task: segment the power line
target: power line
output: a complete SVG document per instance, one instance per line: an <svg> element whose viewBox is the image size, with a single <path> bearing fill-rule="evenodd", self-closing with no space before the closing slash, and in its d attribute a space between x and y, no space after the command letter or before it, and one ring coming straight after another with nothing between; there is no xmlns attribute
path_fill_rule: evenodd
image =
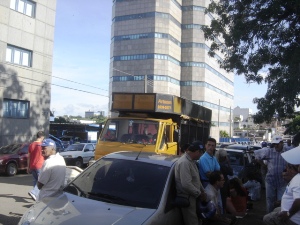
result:
<svg viewBox="0 0 300 225"><path fill-rule="evenodd" d="M59 87L73 90L87 93L96 95L105 97L109 97L106 95L104 95L91 92L79 89L68 87L56 84L50 83L45 83L47 84L54 85L52 86L57 86ZM14 75L20 78L21 78L37 82L42 83L45 81L41 81L25 77L16 75L17 74L2 73L5 74L10 75ZM29 84L35 86L41 86L39 85L38 85L21 81L23 83Z"/></svg>
<svg viewBox="0 0 300 225"><path fill-rule="evenodd" d="M57 79L59 79L74 83L79 84L84 86L93 87L93 88L105 91L109 92L108 91L108 90L100 88L90 85L85 84L78 82L63 78L56 76L50 75L52 74L45 73L41 70L40 70L30 67L32 69L26 68L28 67L21 66L17 64L13 64L13 66L26 70L33 72L37 72L46 76L53 77ZM2 62L2 63L7 65L11 65L11 63L6 62ZM3 71L0 71L0 72L5 73L8 75L14 75Z"/></svg>

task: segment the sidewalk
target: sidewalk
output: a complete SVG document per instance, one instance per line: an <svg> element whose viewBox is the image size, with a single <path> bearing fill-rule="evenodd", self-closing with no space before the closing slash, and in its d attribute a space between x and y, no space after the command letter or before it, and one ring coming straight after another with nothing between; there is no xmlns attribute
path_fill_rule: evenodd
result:
<svg viewBox="0 0 300 225"><path fill-rule="evenodd" d="M265 194L265 190L262 190L261 195L261 200L254 202L253 203L253 209L249 210L247 214L244 218L240 219L238 219L238 225L264 225L263 220L262 220L264 215L266 214L266 203Z"/></svg>

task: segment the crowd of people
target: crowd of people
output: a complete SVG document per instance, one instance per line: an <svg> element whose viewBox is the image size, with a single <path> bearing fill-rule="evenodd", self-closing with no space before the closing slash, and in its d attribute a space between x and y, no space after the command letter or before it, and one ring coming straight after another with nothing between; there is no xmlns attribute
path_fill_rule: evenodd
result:
<svg viewBox="0 0 300 225"><path fill-rule="evenodd" d="M247 179L242 182L242 180L234 176L226 150L222 150L216 151L216 140L212 138L208 139L204 147L201 142L197 141L190 144L181 145L181 158L176 162L175 169L175 179L176 183L177 197L182 197L187 199L190 203L183 206L179 205L185 225L195 225L199 224L216 225L222 225L237 224L237 219L246 216L249 209L251 209L253 201L261 200L261 191L264 189L266 193L266 214L263 218L263 222L267 225L289 225L300 224L300 147L293 145L289 141L285 146L281 136L274 136L269 147L262 145L262 149L255 153L255 162L259 165L262 179L258 181L252 171L247 174Z"/></svg>

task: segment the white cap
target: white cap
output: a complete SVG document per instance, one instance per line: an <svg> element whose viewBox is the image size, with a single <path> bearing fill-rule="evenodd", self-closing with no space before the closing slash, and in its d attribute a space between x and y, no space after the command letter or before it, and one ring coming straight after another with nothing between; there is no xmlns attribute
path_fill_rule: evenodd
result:
<svg viewBox="0 0 300 225"><path fill-rule="evenodd" d="M296 165L300 165L300 146L299 146L295 148L294 148L283 153L281 155L285 160L286 161L291 164Z"/></svg>
<svg viewBox="0 0 300 225"><path fill-rule="evenodd" d="M282 137L277 135L275 135L272 139L271 143L273 144L277 144L281 142L282 141L283 141Z"/></svg>

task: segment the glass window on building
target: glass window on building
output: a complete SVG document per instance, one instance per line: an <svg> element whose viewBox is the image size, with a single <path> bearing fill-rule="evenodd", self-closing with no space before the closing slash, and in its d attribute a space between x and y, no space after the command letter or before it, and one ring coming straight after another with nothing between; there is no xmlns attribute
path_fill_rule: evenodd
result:
<svg viewBox="0 0 300 225"><path fill-rule="evenodd" d="M14 10L24 14L28 16L33 17L35 16L35 13L36 3L32 1L26 0L11 0L10 4L10 8Z"/></svg>
<svg viewBox="0 0 300 225"><path fill-rule="evenodd" d="M16 64L18 64L24 66L31 67L32 57L32 52L28 50L19 48L14 46L9 45L7 46L6 57L6 61L9 62Z"/></svg>
<svg viewBox="0 0 300 225"><path fill-rule="evenodd" d="M4 98L3 103L3 117L10 118L29 118L29 101L17 100L12 99L8 99Z"/></svg>

